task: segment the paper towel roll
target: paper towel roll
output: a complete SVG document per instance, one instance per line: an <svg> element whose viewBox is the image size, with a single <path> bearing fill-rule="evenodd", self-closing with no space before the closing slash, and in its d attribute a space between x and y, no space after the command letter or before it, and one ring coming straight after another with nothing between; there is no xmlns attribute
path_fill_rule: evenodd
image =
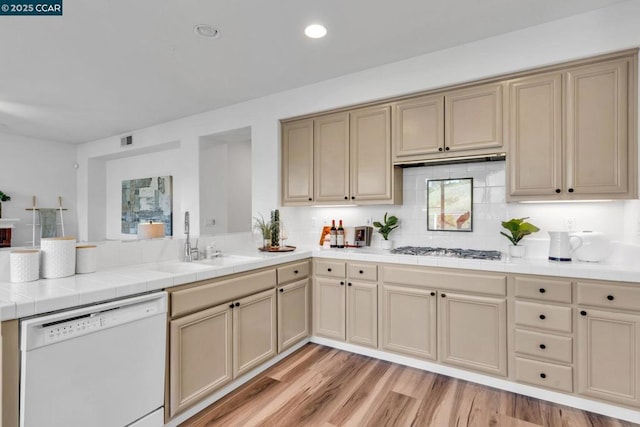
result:
<svg viewBox="0 0 640 427"><path fill-rule="evenodd" d="M40 265L40 250L18 250L10 252L10 281L14 283L19 283L33 281L39 279Z"/></svg>
<svg viewBox="0 0 640 427"><path fill-rule="evenodd" d="M96 246L94 245L84 245L80 246L76 246L76 273L82 274L87 273L91 273L95 272L97 267Z"/></svg>
<svg viewBox="0 0 640 427"><path fill-rule="evenodd" d="M138 223L138 239L146 239L164 237L165 233L164 227L164 223Z"/></svg>
<svg viewBox="0 0 640 427"><path fill-rule="evenodd" d="M42 265L42 278L58 278L70 276L75 274L76 252L76 241L75 237L55 237L51 238L41 238Z"/></svg>

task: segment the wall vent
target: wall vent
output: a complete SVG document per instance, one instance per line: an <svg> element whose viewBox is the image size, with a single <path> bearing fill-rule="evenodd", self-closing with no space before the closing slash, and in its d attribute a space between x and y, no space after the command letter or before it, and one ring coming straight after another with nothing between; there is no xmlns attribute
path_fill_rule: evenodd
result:
<svg viewBox="0 0 640 427"><path fill-rule="evenodd" d="M133 143L132 135L130 135L121 138L121 146L123 147L132 145Z"/></svg>

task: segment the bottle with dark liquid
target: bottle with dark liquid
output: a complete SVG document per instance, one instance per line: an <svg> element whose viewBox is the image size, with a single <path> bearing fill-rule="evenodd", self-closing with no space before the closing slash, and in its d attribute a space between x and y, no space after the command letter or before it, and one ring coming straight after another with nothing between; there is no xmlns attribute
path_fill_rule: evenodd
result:
<svg viewBox="0 0 640 427"><path fill-rule="evenodd" d="M342 220L339 220L339 226L337 230L337 238L336 240L337 248L344 248L345 246L345 232L343 227Z"/></svg>
<svg viewBox="0 0 640 427"><path fill-rule="evenodd" d="M332 220L332 225L330 229L330 247L332 248L336 248L337 246L337 230L335 224L335 220Z"/></svg>

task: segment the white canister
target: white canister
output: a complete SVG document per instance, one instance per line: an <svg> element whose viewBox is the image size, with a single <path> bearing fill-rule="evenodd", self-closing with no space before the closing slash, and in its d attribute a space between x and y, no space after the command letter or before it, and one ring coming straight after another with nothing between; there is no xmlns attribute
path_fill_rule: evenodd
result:
<svg viewBox="0 0 640 427"><path fill-rule="evenodd" d="M40 271L40 250L18 250L10 252L10 281L14 283L20 283L38 280Z"/></svg>
<svg viewBox="0 0 640 427"><path fill-rule="evenodd" d="M97 250L95 245L83 245L79 246L76 246L76 273L81 274L88 273L92 273L96 271L97 267L97 258L96 254Z"/></svg>
<svg viewBox="0 0 640 427"><path fill-rule="evenodd" d="M42 265L42 271L41 273L43 278L58 278L70 276L75 274L76 260L76 241L75 237L55 237L51 238L41 238Z"/></svg>

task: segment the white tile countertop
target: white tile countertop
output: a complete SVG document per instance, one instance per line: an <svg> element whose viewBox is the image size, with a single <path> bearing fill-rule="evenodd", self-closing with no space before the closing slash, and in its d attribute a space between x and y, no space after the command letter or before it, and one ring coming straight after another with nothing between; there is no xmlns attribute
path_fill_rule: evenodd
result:
<svg viewBox="0 0 640 427"><path fill-rule="evenodd" d="M313 257L384 263L489 271L630 282L640 283L640 265L630 263L624 264L573 262L551 262L543 258L529 258L511 259L503 255L502 260L478 260L431 256L396 255L386 251L369 248L330 249L317 247L299 248L293 253L262 253L253 249L230 252L221 258L185 263L177 260L116 267L102 270L94 273L77 275L59 279L46 279L25 283L0 282L0 320L19 318L95 303L135 294L163 289L183 284L227 275Z"/></svg>

